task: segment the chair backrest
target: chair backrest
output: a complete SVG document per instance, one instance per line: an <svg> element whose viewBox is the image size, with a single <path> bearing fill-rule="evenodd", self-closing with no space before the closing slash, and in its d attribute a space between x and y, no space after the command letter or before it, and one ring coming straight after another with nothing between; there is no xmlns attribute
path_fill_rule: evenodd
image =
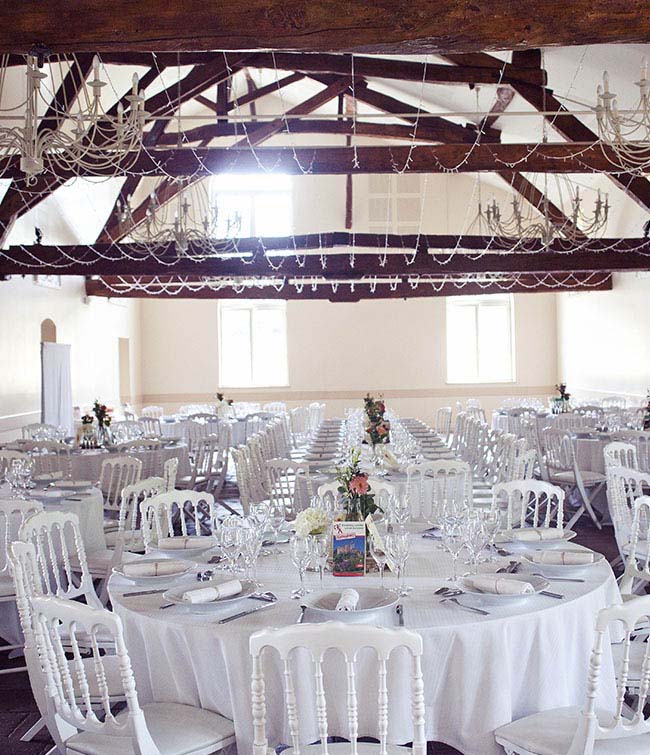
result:
<svg viewBox="0 0 650 755"><path fill-rule="evenodd" d="M52 440L41 440L32 442L30 449L30 453L34 461L34 473L39 474L56 472L61 471L65 475L71 474L71 457L72 447L66 444Z"/></svg>
<svg viewBox="0 0 650 755"><path fill-rule="evenodd" d="M17 499L0 500L0 578L10 577L10 570L8 556L10 543L18 539L19 533L26 520L33 515L43 510L42 502Z"/></svg>
<svg viewBox="0 0 650 755"><path fill-rule="evenodd" d="M99 486L104 496L104 507L109 510L119 511L120 500L123 488L140 480L142 475L142 462L137 458L125 455L113 456L103 460L100 471Z"/></svg>
<svg viewBox="0 0 650 755"><path fill-rule="evenodd" d="M278 415L283 415L287 413L287 405L283 402L270 402L263 405L262 410L265 412Z"/></svg>
<svg viewBox="0 0 650 755"><path fill-rule="evenodd" d="M0 478L4 478L8 469L11 465L11 462L15 459L27 459L28 455L25 453L20 451L4 449L0 449Z"/></svg>
<svg viewBox="0 0 650 755"><path fill-rule="evenodd" d="M623 595L633 595L634 579L640 579L646 582L650 582L650 548L646 547L637 556L637 551L640 539L647 541L650 523L650 496L644 495L635 500L630 542L626 562L625 571L620 581L620 590Z"/></svg>
<svg viewBox="0 0 650 755"><path fill-rule="evenodd" d="M606 445L603 450L604 462L606 470L609 466L619 467L624 467L634 469L639 469L637 449L634 444L615 441Z"/></svg>
<svg viewBox="0 0 650 755"><path fill-rule="evenodd" d="M339 503L341 495L338 490L340 483L337 481L331 481L320 485L317 489L317 497L322 501L325 508L330 511L334 511L340 508L340 504Z"/></svg>
<svg viewBox="0 0 650 755"><path fill-rule="evenodd" d="M607 751L624 753L635 751L639 752L647 750L648 744L639 742L631 747L626 742L627 738L644 736L650 739L650 716L646 718L650 675L650 643L639 643L644 651L637 656L630 653L630 647L636 627L647 625L650 619L650 596L644 596L600 611L596 620L595 636L587 676L587 700L581 711L578 726L567 755L593 755L599 741L607 740ZM599 689L603 655L610 642L610 631L624 634L620 656L622 660L616 671L616 697L607 697L616 703L610 708L604 708ZM637 686L637 699L631 704L626 694L631 679L642 681Z"/></svg>
<svg viewBox="0 0 650 755"><path fill-rule="evenodd" d="M568 431L548 427L541 430L541 441L544 464L549 471L567 471L573 469L574 452L572 439Z"/></svg>
<svg viewBox="0 0 650 755"><path fill-rule="evenodd" d="M370 704L361 679L371 679L369 665L375 662L377 666L377 734L380 743L378 753L384 753L390 740L388 712L390 693L397 688L389 682L389 660L394 653L403 659L406 652L409 663L395 661L391 666L397 674L410 665L410 675L413 755L426 755L424 690L421 666L422 640L420 635L404 629L392 629L336 622L326 623L285 627L280 629L266 629L251 636L252 673L251 688L254 737L253 755L268 755L269 745L266 730L266 694L264 664L275 664L274 678L282 678L286 716L293 754L300 755L309 741L300 735L299 714L305 708L297 703L297 694L304 695L306 687L301 683L297 692L294 680L312 675L318 732L323 755L328 753L327 739L330 734L344 736L352 742L351 754L357 752L359 732L359 690L362 708ZM341 684L327 684L323 666L339 661L336 655L343 656L347 673L347 719L334 733L328 729L327 699L341 698ZM356 670L363 665L363 673L358 675ZM267 647L276 653L262 653Z"/></svg>
<svg viewBox="0 0 650 755"><path fill-rule="evenodd" d="M87 562L85 549L81 535L78 518L75 513L58 511L41 511L28 518L20 528L19 539L33 544L36 551L40 577L41 593L70 598L83 596L88 604L100 607L101 603L94 589ZM73 576L76 572L81 574L80 581Z"/></svg>
<svg viewBox="0 0 650 755"><path fill-rule="evenodd" d="M448 406L438 408L436 413L435 428L437 434L447 443L451 432L452 408Z"/></svg>
<svg viewBox="0 0 650 755"><path fill-rule="evenodd" d="M166 483L166 491L172 491L175 487L179 463L178 457L171 457L164 462L163 467L163 477Z"/></svg>
<svg viewBox="0 0 650 755"><path fill-rule="evenodd" d="M309 417L309 407L296 407L290 411L291 429L295 446L299 447L304 445L308 442L310 434Z"/></svg>
<svg viewBox="0 0 650 755"><path fill-rule="evenodd" d="M248 515L249 508L251 501L251 485L249 467L248 450L246 446L242 446L232 450L232 454L239 493L241 505L245 515Z"/></svg>
<svg viewBox="0 0 650 755"><path fill-rule="evenodd" d="M512 479L515 480L521 480L532 479L534 476L537 453L535 449L533 448L527 450L516 459L515 462Z"/></svg>
<svg viewBox="0 0 650 755"><path fill-rule="evenodd" d="M136 533L139 523L140 503L148 498L167 492L167 481L161 477L150 477L123 488L121 496L118 523L118 531L121 536L121 545L127 550L135 544L137 537Z"/></svg>
<svg viewBox="0 0 650 755"><path fill-rule="evenodd" d="M580 413L566 412L568 413L561 413L553 416L553 422L552 426L556 429L567 430L579 430L594 426L595 422L592 418L587 415Z"/></svg>
<svg viewBox="0 0 650 755"><path fill-rule="evenodd" d="M271 504L282 503L287 513L287 519L293 519L298 511L310 505L311 499L314 495L314 488L308 465L299 463L289 459L272 459L266 462L267 487Z"/></svg>
<svg viewBox="0 0 650 755"><path fill-rule="evenodd" d="M612 395L601 398L601 404L602 408L618 408L625 409L626 405L626 401L625 397L621 396Z"/></svg>
<svg viewBox="0 0 650 755"><path fill-rule="evenodd" d="M125 420L123 421L113 422L111 425L111 432L116 443L119 443L144 437L145 433L145 428L140 422L132 420Z"/></svg>
<svg viewBox="0 0 650 755"><path fill-rule="evenodd" d="M407 467L406 491L410 501L412 521L430 522L438 519L444 507L452 508L458 510L472 504L472 475L468 461L440 460L419 463Z"/></svg>
<svg viewBox="0 0 650 755"><path fill-rule="evenodd" d="M188 445L188 450L191 455L195 453L200 441L209 434L209 426L207 423L203 423L192 420L187 420L183 426L183 436Z"/></svg>
<svg viewBox="0 0 650 755"><path fill-rule="evenodd" d="M141 477L149 477L160 474L162 465L161 460L161 453L164 446L164 441L156 439L139 438L122 443L117 445L116 452L135 456L142 462Z"/></svg>
<svg viewBox="0 0 650 755"><path fill-rule="evenodd" d="M141 424L147 437L160 438L162 437L162 429L160 419L155 417L142 416L138 420L139 424Z"/></svg>
<svg viewBox="0 0 650 755"><path fill-rule="evenodd" d="M506 512L506 520L503 524L505 529L530 526L537 527L553 527L562 530L564 519L564 503L565 493L563 489L544 481L529 479L495 484L493 488L492 510L497 509Z"/></svg>
<svg viewBox="0 0 650 755"><path fill-rule="evenodd" d="M615 536L620 550L624 549L631 540L634 514L634 501L644 495L650 487L650 473L640 471L623 467L610 466L607 470L607 496L610 515L614 526Z"/></svg>
<svg viewBox="0 0 650 755"><path fill-rule="evenodd" d="M178 534L185 536L194 534L200 535L205 527L206 521L211 523L215 515L214 497L209 493L190 490L173 490L145 499L141 502L141 529L146 549L154 548L160 538L172 537ZM193 524L193 531L188 527L188 523ZM175 531L175 522L180 532Z"/></svg>
<svg viewBox="0 0 650 755"><path fill-rule="evenodd" d="M164 416L164 412L163 407L154 405L150 406L143 407L142 412L142 417L149 418L160 419Z"/></svg>
<svg viewBox="0 0 650 755"><path fill-rule="evenodd" d="M114 740L115 753L126 748L145 755L160 755L160 751L151 738L137 695L134 676L119 617L105 609L90 607L77 602L53 597L39 597L33 599L33 623L37 649L47 682L47 692L57 716L75 730L87 731L100 736L130 738L131 742L127 745L128 739ZM99 649L101 636L110 636L114 643L123 695L127 705L127 715L116 718L112 708L114 703L109 692L105 659ZM90 643L92 662L84 662L83 655L89 648L88 641L80 642L79 636L92 638ZM66 649L72 656L71 660L66 659ZM91 697L91 689L97 691Z"/></svg>
<svg viewBox="0 0 650 755"><path fill-rule="evenodd" d="M619 431L612 434L613 441L620 441L625 443L632 444L636 447L637 463L637 468L646 472L650 472L650 433L646 431L636 430L625 430Z"/></svg>

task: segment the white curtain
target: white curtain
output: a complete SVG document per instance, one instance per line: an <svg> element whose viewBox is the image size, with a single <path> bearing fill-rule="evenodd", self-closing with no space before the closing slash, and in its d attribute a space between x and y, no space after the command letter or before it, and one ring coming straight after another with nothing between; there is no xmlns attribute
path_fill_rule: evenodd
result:
<svg viewBox="0 0 650 755"><path fill-rule="evenodd" d="M42 404L41 421L65 429L69 435L74 433L71 380L70 351L70 345L45 342L42 345Z"/></svg>

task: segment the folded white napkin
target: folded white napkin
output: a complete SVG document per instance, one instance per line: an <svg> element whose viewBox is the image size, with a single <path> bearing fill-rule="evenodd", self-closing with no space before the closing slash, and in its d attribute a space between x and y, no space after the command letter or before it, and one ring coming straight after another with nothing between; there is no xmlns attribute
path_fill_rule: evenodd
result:
<svg viewBox="0 0 650 755"><path fill-rule="evenodd" d="M204 536L176 536L172 537L161 538L158 542L158 548L164 550L176 550L195 549L203 547L208 548L212 545L212 538Z"/></svg>
<svg viewBox="0 0 650 755"><path fill-rule="evenodd" d="M542 550L544 551L535 552L530 556L530 560L534 563L540 564L557 565L585 565L594 563L598 554L588 551L566 550Z"/></svg>
<svg viewBox="0 0 650 755"><path fill-rule="evenodd" d="M509 531L508 535L512 540L521 541L533 541L558 540L562 538L564 533L562 529L555 528L533 527L516 528Z"/></svg>
<svg viewBox="0 0 650 755"><path fill-rule="evenodd" d="M186 569L188 564L171 559L163 559L155 561L151 561L143 563L136 561L122 564L122 570L125 575L131 577L151 577L168 575L181 572Z"/></svg>
<svg viewBox="0 0 650 755"><path fill-rule="evenodd" d="M240 580L232 580L215 586L195 589L184 592L182 596L183 600L194 604L211 602L236 595L242 591L242 586Z"/></svg>
<svg viewBox="0 0 650 755"><path fill-rule="evenodd" d="M359 595L357 591L351 588L347 588L342 591L339 601L336 606L336 611L343 611L347 612L356 610L359 600Z"/></svg>
<svg viewBox="0 0 650 755"><path fill-rule="evenodd" d="M534 594L534 588L530 583L499 576L487 574L464 578L466 585L482 592L497 594L509 594L513 595L520 594Z"/></svg>
<svg viewBox="0 0 650 755"><path fill-rule="evenodd" d="M380 450L383 457L385 466L393 470L399 470L400 466L397 459L390 450L384 448Z"/></svg>

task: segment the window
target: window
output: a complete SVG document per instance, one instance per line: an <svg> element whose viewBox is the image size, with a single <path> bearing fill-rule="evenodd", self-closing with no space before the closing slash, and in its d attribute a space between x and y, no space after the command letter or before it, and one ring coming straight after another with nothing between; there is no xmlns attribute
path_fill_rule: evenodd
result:
<svg viewBox="0 0 650 755"><path fill-rule="evenodd" d="M215 196L218 213L216 235L221 238L259 236L287 236L293 232L291 180L289 176L272 174L250 175L222 174L211 179L211 190Z"/></svg>
<svg viewBox="0 0 650 755"><path fill-rule="evenodd" d="M513 307L511 295L489 295L447 298L447 380L451 383L472 383L513 382L515 378L514 369Z"/></svg>
<svg viewBox="0 0 650 755"><path fill-rule="evenodd" d="M369 209L369 230L379 233L390 233L415 234L419 232L421 221L421 205L423 198L420 174L372 174L368 177Z"/></svg>
<svg viewBox="0 0 650 755"><path fill-rule="evenodd" d="M286 301L256 301L234 300L219 302L219 329L220 385L224 387L256 387L283 386L288 384L286 308Z"/></svg>

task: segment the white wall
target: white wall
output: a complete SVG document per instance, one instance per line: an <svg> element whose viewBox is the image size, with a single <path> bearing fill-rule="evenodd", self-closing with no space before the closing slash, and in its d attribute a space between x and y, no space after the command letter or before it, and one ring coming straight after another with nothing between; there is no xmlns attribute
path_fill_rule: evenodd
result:
<svg viewBox="0 0 650 755"><path fill-rule="evenodd" d="M650 277L646 274L627 273L614 276L614 287L612 291L597 292L565 293L558 295L558 344L560 377L567 382L570 392L596 398L617 393L636 399L644 397L650 385Z"/></svg>
<svg viewBox="0 0 650 755"><path fill-rule="evenodd" d="M248 390L229 390L227 395L261 401L277 399L295 403L325 399L330 414L340 413L343 407L358 403L366 391L381 391L398 412L429 418L435 407L471 396L480 396L488 409L499 403L505 394L548 395L557 379L555 294L515 295L516 383L496 385L446 385L445 299L441 298L374 301L344 304L321 301L287 302L289 387ZM218 307L216 301L179 301L147 300L142 302L143 363L143 401L175 409L182 403L209 402L220 387L218 364Z"/></svg>
<svg viewBox="0 0 650 755"><path fill-rule="evenodd" d="M57 328L57 342L71 345L73 403L81 406L89 404L97 397L119 409L118 337L130 338L131 372L131 395L137 399L140 394L140 303L136 300L113 303L98 298L85 302L83 278L64 278L61 289L49 289L35 284L32 276L14 278L0 283L0 439L16 437L16 428L40 419L40 325L45 318L52 318Z"/></svg>

